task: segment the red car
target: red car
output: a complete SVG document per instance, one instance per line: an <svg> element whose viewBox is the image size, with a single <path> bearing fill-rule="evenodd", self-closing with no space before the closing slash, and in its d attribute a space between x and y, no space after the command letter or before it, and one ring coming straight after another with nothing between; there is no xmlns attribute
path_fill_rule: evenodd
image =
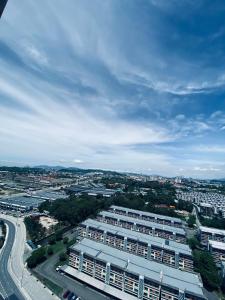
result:
<svg viewBox="0 0 225 300"><path fill-rule="evenodd" d="M63 293L63 298L66 299L71 292L69 291L71 290L66 290L68 291L65 291L64 295Z"/></svg>

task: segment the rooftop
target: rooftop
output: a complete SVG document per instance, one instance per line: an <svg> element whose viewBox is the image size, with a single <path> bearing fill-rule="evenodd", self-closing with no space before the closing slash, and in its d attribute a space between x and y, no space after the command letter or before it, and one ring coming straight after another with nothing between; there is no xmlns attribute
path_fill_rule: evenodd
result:
<svg viewBox="0 0 225 300"><path fill-rule="evenodd" d="M30 206L34 207L38 207L38 205L44 201L40 199L27 196L13 196L15 197L3 198L5 199L0 199L0 203L2 203L8 205L12 205L20 207L30 207Z"/></svg>
<svg viewBox="0 0 225 300"><path fill-rule="evenodd" d="M223 235L225 236L225 230L223 230L215 228L208 227L204 226L200 226L199 228L201 231L211 233Z"/></svg>
<svg viewBox="0 0 225 300"><path fill-rule="evenodd" d="M225 250L225 243L223 242L216 241L210 240L209 239L209 244L214 248L221 250Z"/></svg>
<svg viewBox="0 0 225 300"><path fill-rule="evenodd" d="M182 221L178 218L171 217L157 214L152 213L138 210L128 208L119 206L116 206L112 205L111 208L121 210L128 212L135 213L140 215L144 215L157 218L159 219L172 221L180 223L182 223Z"/></svg>
<svg viewBox="0 0 225 300"><path fill-rule="evenodd" d="M87 226L94 227L100 230L109 232L136 240L153 245L176 252L184 254L190 256L192 255L192 252L189 246L184 244L179 243L171 240L168 240L168 245L166 244L166 240L162 238L158 237L152 236L134 231L132 231L128 229L114 226L114 225L103 223L100 222L92 219L88 219L81 224L83 224Z"/></svg>
<svg viewBox="0 0 225 300"><path fill-rule="evenodd" d="M77 251L85 253L93 257L116 266L124 270L135 274L144 276L159 283L175 288L183 287L182 289L198 296L203 297L202 287L202 283L199 278L197 274L190 273L182 271L177 269L173 269L167 266L153 261L149 261L141 257L130 254L128 255L127 253L100 243L85 238L81 242L74 245L71 248Z"/></svg>
<svg viewBox="0 0 225 300"><path fill-rule="evenodd" d="M121 215L114 213L112 213L107 211L103 211L98 214L101 215L104 217L109 217L114 218L119 220L123 220L129 222L144 225L142 226L147 226L170 232L173 232L178 234L185 235L185 232L183 228L179 228L175 227L152 222L134 218L125 215Z"/></svg>

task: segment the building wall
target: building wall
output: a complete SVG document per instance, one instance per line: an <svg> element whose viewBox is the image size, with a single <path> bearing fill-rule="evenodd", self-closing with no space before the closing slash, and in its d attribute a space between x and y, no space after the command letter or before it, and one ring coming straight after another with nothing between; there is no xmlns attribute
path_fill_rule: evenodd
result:
<svg viewBox="0 0 225 300"><path fill-rule="evenodd" d="M163 216L150 216L143 213L145 212L140 211L140 214L137 210L137 212L128 212L124 209L120 208L122 209L116 208L116 209L111 207L109 210L110 212L115 213L120 215L124 215L135 218L148 221L157 223L171 226L175 227L180 228L182 227L182 223L174 220L163 219Z"/></svg>
<svg viewBox="0 0 225 300"><path fill-rule="evenodd" d="M173 287L163 286L160 282L156 282L148 278L145 278L142 276L125 271L118 266L114 266L102 261L97 258L93 258L85 254L79 252L72 249L70 254L69 263L70 266L103 282L113 287L130 294L135 296L140 299L149 300L178 300L182 299L187 300L204 300L190 294L184 295L186 294L178 289L182 287Z"/></svg>
<svg viewBox="0 0 225 300"><path fill-rule="evenodd" d="M193 271L193 260L191 256L184 255L173 252L175 251L170 251L161 247L153 245L149 245L140 241L129 238L108 232L102 231L93 227L89 227L84 225L81 225L78 230L79 237L84 237L89 238L107 245L145 258L150 260L154 260L182 270L189 271Z"/></svg>
<svg viewBox="0 0 225 300"><path fill-rule="evenodd" d="M154 228L149 226L145 226L141 224L137 223L135 224L131 222L114 218L109 217L105 217L101 215L98 215L97 218L98 221L116 226L122 227L131 230L137 231L146 234L154 236L157 236L166 239L174 240L177 242L182 243L186 243L186 239L185 235L180 234L172 232L172 227L171 226L171 231L163 230L158 228Z"/></svg>

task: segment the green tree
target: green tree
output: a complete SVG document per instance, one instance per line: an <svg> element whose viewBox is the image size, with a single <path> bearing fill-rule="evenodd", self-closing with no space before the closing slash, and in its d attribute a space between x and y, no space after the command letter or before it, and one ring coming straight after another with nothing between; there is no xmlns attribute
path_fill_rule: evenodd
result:
<svg viewBox="0 0 225 300"><path fill-rule="evenodd" d="M55 235L54 235L50 237L48 241L48 242L50 245L54 245L56 243L56 239Z"/></svg>
<svg viewBox="0 0 225 300"><path fill-rule="evenodd" d="M52 245L51 247L50 245L47 249L47 253L48 255L52 255L54 253Z"/></svg>
<svg viewBox="0 0 225 300"><path fill-rule="evenodd" d="M63 252L59 254L59 259L61 262L66 261L67 257L67 254Z"/></svg>
<svg viewBox="0 0 225 300"><path fill-rule="evenodd" d="M195 215L190 215L188 220L187 223L190 228L193 228L195 223L196 223L196 219Z"/></svg>
<svg viewBox="0 0 225 300"><path fill-rule="evenodd" d="M68 244L69 238L68 237L64 237L63 242L64 244Z"/></svg>
<svg viewBox="0 0 225 300"><path fill-rule="evenodd" d="M40 248L32 252L31 256L27 259L27 264L29 268L33 268L35 267L46 259L46 249L43 247Z"/></svg>
<svg viewBox="0 0 225 300"><path fill-rule="evenodd" d="M188 242L188 244L192 250L194 250L198 248L200 248L200 244L199 240L195 237L191 238L187 240Z"/></svg>
<svg viewBox="0 0 225 300"><path fill-rule="evenodd" d="M215 290L219 289L220 285L220 279L218 273L218 271L213 259L212 255L208 252L204 251L194 250L193 253L195 271L200 273L205 287L209 290Z"/></svg>

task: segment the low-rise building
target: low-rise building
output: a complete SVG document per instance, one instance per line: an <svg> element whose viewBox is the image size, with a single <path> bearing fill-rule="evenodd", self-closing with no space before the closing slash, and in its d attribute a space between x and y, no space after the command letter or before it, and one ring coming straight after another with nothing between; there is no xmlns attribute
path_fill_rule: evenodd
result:
<svg viewBox="0 0 225 300"><path fill-rule="evenodd" d="M139 219L154 222L170 226L178 227L182 227L183 226L183 222L178 218L175 218L167 216L157 214L141 211L113 205L113 206L110 207L109 211L110 211L117 214L124 215Z"/></svg>
<svg viewBox="0 0 225 300"><path fill-rule="evenodd" d="M104 212L100 212L97 216L97 220L106 223L125 228L143 233L150 235L161 237L165 239L172 240L174 240L181 243L186 243L186 235L184 229L161 224L147 221L126 216L127 215L121 215L106 211L102 211Z"/></svg>
<svg viewBox="0 0 225 300"><path fill-rule="evenodd" d="M212 254L215 262L217 263L221 262L225 262L225 244L224 242L220 242L212 240L209 240L208 243L208 249Z"/></svg>
<svg viewBox="0 0 225 300"><path fill-rule="evenodd" d="M117 227L110 224L102 223L96 220L88 219L80 224L78 232L80 237L84 237L92 239L98 242L103 243L110 246L145 258L149 260L153 260L170 266L176 268L187 271L193 271L193 263L192 252L188 245L183 244L170 240L165 240L165 239L140 233L136 231L132 231L125 228Z"/></svg>
<svg viewBox="0 0 225 300"><path fill-rule="evenodd" d="M125 300L129 299L158 300L178 300L182 299L189 300L200 300L205 299L202 290L202 282L197 274L181 271L153 261L149 261L141 257L129 253L129 258L126 253L122 251L94 241L84 238L81 242L74 245L70 248L69 266L63 269L69 276L78 278L104 291L114 295L117 289L117 298ZM84 274L84 276L79 275Z"/></svg>
<svg viewBox="0 0 225 300"><path fill-rule="evenodd" d="M211 240L225 243L225 230L221 230L219 229L202 226L200 226L199 229L199 233L201 244L207 247L208 247L208 243L210 239Z"/></svg>

